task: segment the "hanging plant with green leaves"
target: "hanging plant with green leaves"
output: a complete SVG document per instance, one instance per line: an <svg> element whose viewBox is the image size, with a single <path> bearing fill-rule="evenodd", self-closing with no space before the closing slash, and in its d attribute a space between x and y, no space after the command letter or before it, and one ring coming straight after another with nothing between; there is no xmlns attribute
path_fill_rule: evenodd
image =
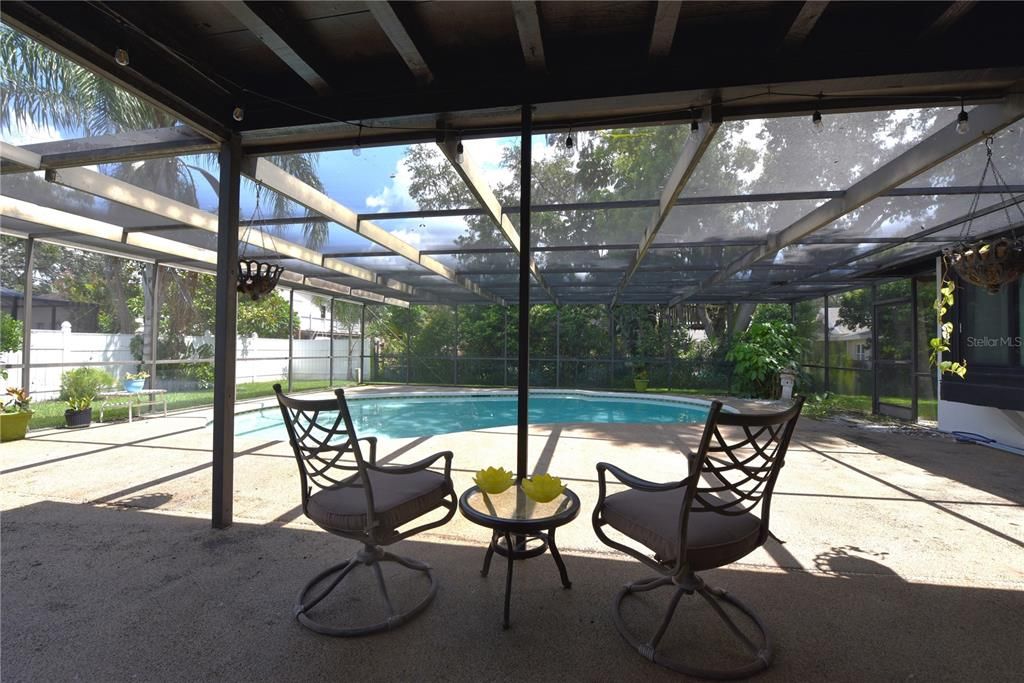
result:
<svg viewBox="0 0 1024 683"><path fill-rule="evenodd" d="M937 297L934 306L938 316L939 330L939 336L929 340L930 354L929 358L931 366L938 367L941 372L953 374L963 379L967 371L966 361L962 362L949 360L939 361L940 354L950 354L949 342L953 331L953 322L945 320L945 316L954 304L955 281L949 274L949 269L945 268Z"/></svg>

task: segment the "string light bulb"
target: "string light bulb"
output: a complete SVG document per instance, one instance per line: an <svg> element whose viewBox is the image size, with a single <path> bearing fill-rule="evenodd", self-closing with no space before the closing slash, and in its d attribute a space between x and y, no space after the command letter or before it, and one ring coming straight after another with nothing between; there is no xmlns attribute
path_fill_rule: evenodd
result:
<svg viewBox="0 0 1024 683"><path fill-rule="evenodd" d="M352 154L356 157L360 157L362 152L361 145L361 135L363 127L362 123L358 124L357 138L355 146L352 149Z"/></svg>
<svg viewBox="0 0 1024 683"><path fill-rule="evenodd" d="M245 113L244 108L240 106L237 106L233 109L232 116L233 119L238 122L242 122L244 118Z"/></svg>
<svg viewBox="0 0 1024 683"><path fill-rule="evenodd" d="M957 117L956 130L958 134L963 135L967 134L970 130L969 121L969 116L964 107L963 100L961 100L961 110Z"/></svg>
<svg viewBox="0 0 1024 683"><path fill-rule="evenodd" d="M699 122L696 120L692 120L690 126L690 132L695 133L699 131Z"/></svg>
<svg viewBox="0 0 1024 683"><path fill-rule="evenodd" d="M463 143L460 139L456 146L456 152L455 159L457 163L462 164L464 161L464 147Z"/></svg>
<svg viewBox="0 0 1024 683"><path fill-rule="evenodd" d="M816 109L812 115L812 123L815 133L821 133L824 128L822 114Z"/></svg>
<svg viewBox="0 0 1024 683"><path fill-rule="evenodd" d="M571 152L575 146L575 142L571 129L566 136L564 141L564 145L567 150Z"/></svg>
<svg viewBox="0 0 1024 683"><path fill-rule="evenodd" d="M124 67L128 66L130 62L129 56L127 50L121 48L117 48L114 52L114 57L116 62L119 66Z"/></svg>

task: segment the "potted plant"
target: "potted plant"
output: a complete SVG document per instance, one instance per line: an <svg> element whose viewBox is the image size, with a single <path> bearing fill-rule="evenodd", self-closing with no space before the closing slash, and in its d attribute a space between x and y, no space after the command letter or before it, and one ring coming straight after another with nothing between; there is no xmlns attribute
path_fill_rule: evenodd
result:
<svg viewBox="0 0 1024 683"><path fill-rule="evenodd" d="M25 438L29 422L33 414L29 406L31 399L26 391L20 388L9 387L6 394L11 397L3 406L3 410L0 414L0 442L7 442Z"/></svg>
<svg viewBox="0 0 1024 683"><path fill-rule="evenodd" d="M145 382L150 376L146 371L140 371L136 373L129 373L124 376L123 385L124 390L132 393L139 392L145 387Z"/></svg>
<svg viewBox="0 0 1024 683"><path fill-rule="evenodd" d="M66 401L68 408L64 414L67 428L73 428L88 427L91 423L92 410L91 403L93 396L81 397L72 396Z"/></svg>
<svg viewBox="0 0 1024 683"><path fill-rule="evenodd" d="M634 367L634 378L633 376L634 389L639 392L645 392L649 384L649 379L646 367L644 364L636 364Z"/></svg>

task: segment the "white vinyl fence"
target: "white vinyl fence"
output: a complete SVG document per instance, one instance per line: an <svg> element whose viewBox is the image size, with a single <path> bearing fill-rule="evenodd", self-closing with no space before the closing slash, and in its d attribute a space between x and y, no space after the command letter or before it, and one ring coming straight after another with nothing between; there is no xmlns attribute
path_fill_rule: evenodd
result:
<svg viewBox="0 0 1024 683"><path fill-rule="evenodd" d="M140 362L134 358L131 347L133 335L72 332L68 323L62 330L32 330L30 392L35 400L55 399L59 395L62 373L76 368L92 365L106 371L119 380L126 374L136 372L140 367ZM237 342L236 384L242 384L287 379L288 370L288 339L238 337ZM331 377L330 338L292 340L292 376L294 380L327 380ZM333 376L334 380L356 380L360 361L360 337L334 338ZM174 391L200 388L193 379L165 377L175 365L158 365L158 387ZM214 337L187 337L183 340L197 348L208 343L212 355ZM22 361L22 352L2 354L0 361L5 365L19 365ZM9 368L8 386L21 386L21 368ZM141 363L143 370L150 372L149 363Z"/></svg>

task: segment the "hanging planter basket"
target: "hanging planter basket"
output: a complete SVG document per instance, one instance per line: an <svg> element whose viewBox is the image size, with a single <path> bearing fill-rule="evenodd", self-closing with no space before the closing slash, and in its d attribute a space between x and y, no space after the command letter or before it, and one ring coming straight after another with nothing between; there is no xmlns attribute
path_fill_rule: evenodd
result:
<svg viewBox="0 0 1024 683"><path fill-rule="evenodd" d="M239 259L237 291L242 294L248 295L254 301L274 290L284 270L281 266L258 261L251 259Z"/></svg>
<svg viewBox="0 0 1024 683"><path fill-rule="evenodd" d="M970 231L979 205L982 189L990 170L995 181L1006 217L1007 228L1013 228L1014 220L1011 214L1011 207L1016 209L1024 223L1024 209L1021 205L1020 197L1015 197L992 159L993 137L988 137L985 142L987 158L978 186L978 190L973 198L969 211L970 218L961 233L958 243L943 250L944 259L963 281L986 290L991 293L998 293L1004 285L1014 282L1024 274L1024 239L1014 231L1008 236L971 241Z"/></svg>
<svg viewBox="0 0 1024 683"><path fill-rule="evenodd" d="M991 293L998 293L1003 285L1016 281L1024 272L1024 240L1020 239L1001 238L994 240L959 244L943 251L947 261L961 279L975 286L985 288Z"/></svg>

